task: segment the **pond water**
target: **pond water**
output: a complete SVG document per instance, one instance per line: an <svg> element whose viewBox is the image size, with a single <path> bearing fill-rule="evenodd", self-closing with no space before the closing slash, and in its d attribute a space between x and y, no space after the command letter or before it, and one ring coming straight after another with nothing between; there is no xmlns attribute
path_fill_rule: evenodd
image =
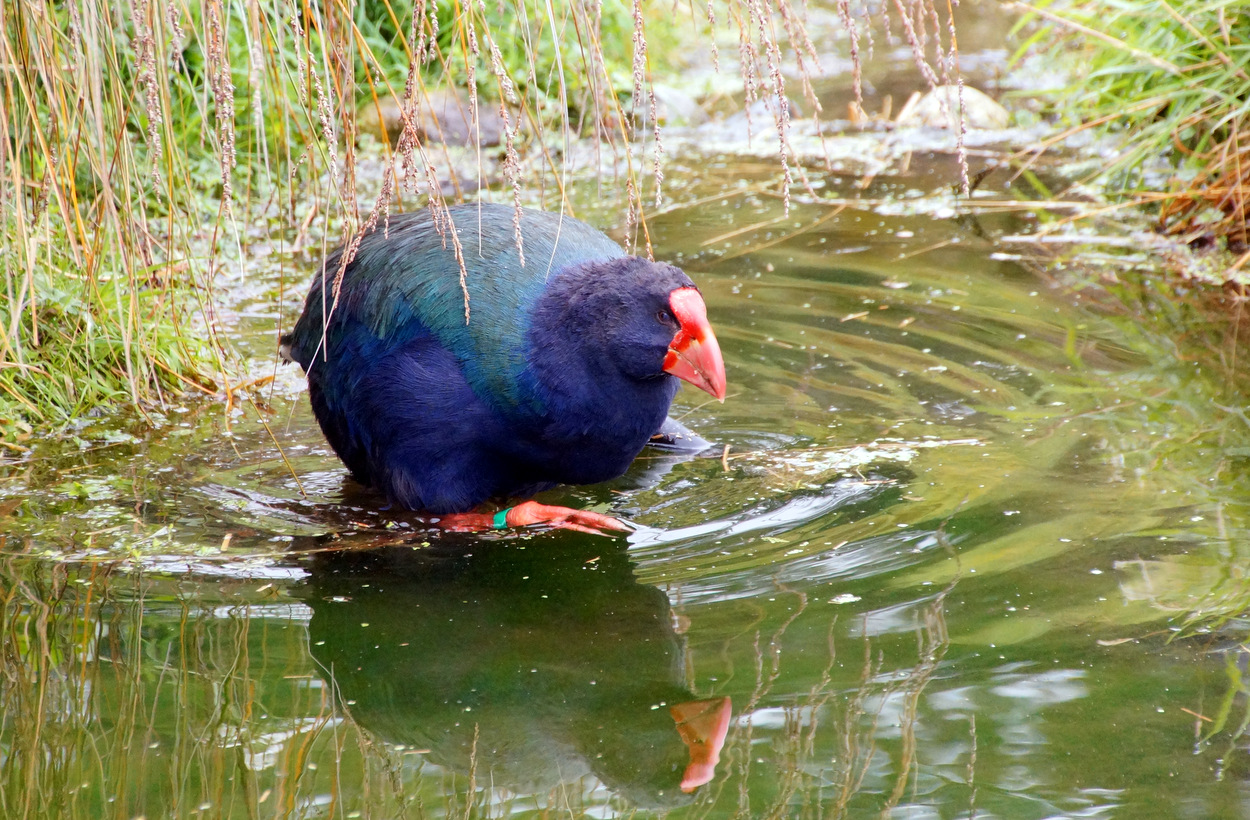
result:
<svg viewBox="0 0 1250 820"><path fill-rule="evenodd" d="M1147 283L1110 293L1020 252L1006 237L1030 228L1032 217L797 203L786 216L779 200L737 185L752 169L712 162L692 173L688 202L650 221L657 257L681 262L702 286L724 351L731 392L723 406L684 388L675 412L717 447L707 458L647 454L617 483L548 493L546 500L609 511L639 526L629 539L559 534L441 535L348 483L286 371L264 401L224 416L219 403L170 408L155 427L103 419L0 464L0 814L6 818L646 816L703 817L1226 817L1250 814L1242 689L1245 507L1244 417L1235 418L1236 367ZM689 795L677 788L688 757L669 707L728 697L733 715L713 780ZM278 276L252 282L237 332L270 373ZM904 201L927 172L919 157L907 178L880 177L856 196ZM308 258L285 256L274 269L302 283ZM934 160L932 190L950 181L950 165Z"/></svg>

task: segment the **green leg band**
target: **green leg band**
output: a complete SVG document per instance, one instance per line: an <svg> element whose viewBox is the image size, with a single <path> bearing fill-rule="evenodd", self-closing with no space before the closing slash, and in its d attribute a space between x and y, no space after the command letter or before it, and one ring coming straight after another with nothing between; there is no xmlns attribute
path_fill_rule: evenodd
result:
<svg viewBox="0 0 1250 820"><path fill-rule="evenodd" d="M498 511L494 516L492 522L492 528L497 530L506 529L509 527L507 520L507 514L513 507L507 507Z"/></svg>

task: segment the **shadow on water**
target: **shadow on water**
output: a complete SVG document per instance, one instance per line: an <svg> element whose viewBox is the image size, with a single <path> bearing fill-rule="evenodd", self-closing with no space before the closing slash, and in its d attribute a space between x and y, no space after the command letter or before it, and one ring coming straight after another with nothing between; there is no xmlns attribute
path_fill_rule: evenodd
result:
<svg viewBox="0 0 1250 820"><path fill-rule="evenodd" d="M389 743L422 750L428 760L492 789L539 795L590 774L635 805L657 808L688 803L680 785L691 757L669 709L703 699L688 688L683 641L675 631L668 599L660 589L637 583L623 545L568 538L557 544L467 541L437 543L423 550L400 547L322 554L313 562L306 599L312 610L309 637L313 654L357 724ZM721 701L708 699L703 708L719 707Z"/></svg>

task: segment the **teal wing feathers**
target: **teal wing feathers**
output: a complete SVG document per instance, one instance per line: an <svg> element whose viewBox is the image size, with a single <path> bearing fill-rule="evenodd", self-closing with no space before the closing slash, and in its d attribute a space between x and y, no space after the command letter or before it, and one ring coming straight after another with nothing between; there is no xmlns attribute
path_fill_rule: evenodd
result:
<svg viewBox="0 0 1250 820"><path fill-rule="evenodd" d="M417 334L430 333L457 358L468 383L479 397L504 412L530 407L538 400L526 377L526 337L530 311L551 276L571 264L624 256L624 251L606 235L578 220L558 214L521 210L522 247L517 249L513 207L484 204L455 206L444 212L451 217L436 220L429 209L391 217L388 223L365 236L344 275L335 319L331 321L328 343L322 350L323 294L339 270L340 252L330 255L312 287L304 314L292 334L291 353L307 369L318 366L313 360L333 356L339 318L356 320L345 324L366 328L377 339L398 344ZM470 316L466 324L464 291L452 231L452 224L465 264Z"/></svg>

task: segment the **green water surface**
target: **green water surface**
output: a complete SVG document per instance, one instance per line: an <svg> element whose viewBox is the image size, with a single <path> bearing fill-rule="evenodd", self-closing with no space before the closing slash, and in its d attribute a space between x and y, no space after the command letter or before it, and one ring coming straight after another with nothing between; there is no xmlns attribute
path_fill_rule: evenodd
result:
<svg viewBox="0 0 1250 820"><path fill-rule="evenodd" d="M707 458L647 454L617 483L553 492L546 499L609 511L639 526L627 540L570 534L442 535L347 482L286 372L265 402L224 416L220 403L172 407L152 426L99 419L0 464L0 816L64 818L306 818L635 817L1230 817L1250 815L1240 680L1246 484L1236 362L1145 284L1109 293L1002 240L1030 226L1021 215L907 215L797 201L787 216L775 196L729 192L652 218L656 256L682 263L703 288L724 352L731 391L723 406L686 387L674 411L717 447ZM677 788L687 757L667 707L727 695L734 717L714 780L690 795ZM271 373L277 278L240 309L244 343ZM700 169L705 193L745 172L712 164ZM905 198L913 181L880 179L863 196ZM306 257L284 259L286 287L304 278Z"/></svg>

